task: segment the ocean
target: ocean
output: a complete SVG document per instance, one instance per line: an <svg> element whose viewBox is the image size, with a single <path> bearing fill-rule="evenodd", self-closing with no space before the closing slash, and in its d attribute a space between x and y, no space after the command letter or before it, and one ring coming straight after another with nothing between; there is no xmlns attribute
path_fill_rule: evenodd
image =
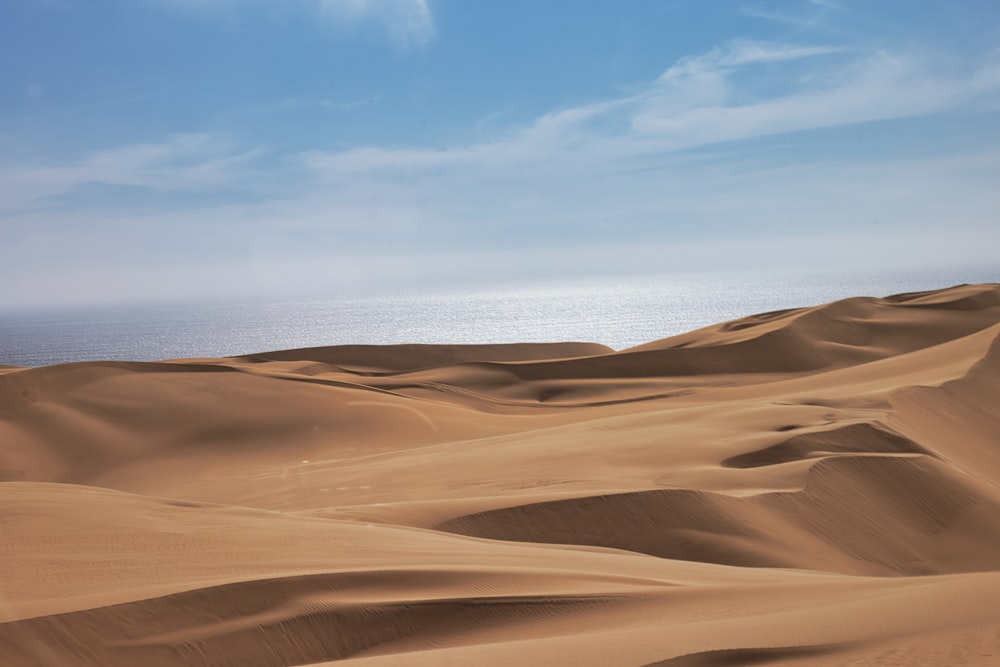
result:
<svg viewBox="0 0 1000 667"><path fill-rule="evenodd" d="M851 296L879 296L946 287L961 283L1000 282L1000 267L959 270L856 272L850 273L788 272L713 273L596 279L441 290L409 290L375 296L306 301L154 304L0 310L0 365L37 366L88 360L144 360L230 356L280 349L343 344L479 343L591 341L622 349L755 313L817 304Z"/></svg>

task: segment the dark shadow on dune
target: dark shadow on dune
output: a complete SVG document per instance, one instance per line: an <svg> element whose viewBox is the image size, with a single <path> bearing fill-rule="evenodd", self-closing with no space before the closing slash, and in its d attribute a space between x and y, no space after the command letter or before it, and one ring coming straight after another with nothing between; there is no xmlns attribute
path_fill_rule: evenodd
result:
<svg viewBox="0 0 1000 667"><path fill-rule="evenodd" d="M954 528L947 538L941 536L968 507L992 508L996 504L978 496L965 480L936 459L925 456L873 454L821 458L810 470L805 489L792 492L777 492L741 497L699 490L663 489L547 501L467 515L439 524L437 530L500 540L610 547L666 558L749 567L791 567L869 576L914 576L990 569L974 554L993 551L1000 543L1000 522L975 528ZM942 551L942 544L957 535L981 547L957 554Z"/></svg>
<svg viewBox="0 0 1000 667"><path fill-rule="evenodd" d="M749 667L753 666L779 664L788 660L827 656L844 648L838 645L821 645L817 646L759 648L743 648L712 650L690 654L648 664L642 667Z"/></svg>
<svg viewBox="0 0 1000 667"><path fill-rule="evenodd" d="M557 617L602 612L625 601L614 595L537 595L449 596L429 599L420 593L410 598L407 590L446 583L463 575L454 573L398 570L308 575L253 580L210 587L128 603L4 623L0 635L0 654L5 656L4 664L100 665L108 663L142 665L264 665L282 667L340 660L377 647L384 653L393 653L392 643L413 637L432 644L447 640L463 643L462 636L480 629L536 624ZM386 590L397 590L397 599L365 601L365 595L383 597Z"/></svg>
<svg viewBox="0 0 1000 667"><path fill-rule="evenodd" d="M936 456L934 453L913 441L894 432L886 426L870 423L857 423L825 431L815 431L793 436L783 441L763 449L734 456L720 462L725 467L745 469L773 465L810 458L842 454L906 454ZM781 427L780 431L796 427Z"/></svg>

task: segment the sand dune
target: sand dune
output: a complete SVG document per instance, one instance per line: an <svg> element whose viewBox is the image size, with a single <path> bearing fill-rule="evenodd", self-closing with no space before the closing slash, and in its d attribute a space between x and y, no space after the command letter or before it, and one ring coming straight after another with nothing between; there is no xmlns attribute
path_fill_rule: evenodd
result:
<svg viewBox="0 0 1000 667"><path fill-rule="evenodd" d="M648 665L713 667L735 665L1000 665L1000 285L965 285L932 292L847 300L814 307L757 315L618 352L590 343L470 346L349 346L268 352L235 358L81 363L26 369L0 366L0 665L361 665Z"/></svg>

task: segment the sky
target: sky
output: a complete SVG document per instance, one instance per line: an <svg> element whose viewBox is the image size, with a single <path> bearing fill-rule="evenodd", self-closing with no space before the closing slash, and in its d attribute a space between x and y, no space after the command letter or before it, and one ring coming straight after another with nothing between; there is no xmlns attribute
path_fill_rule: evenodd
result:
<svg viewBox="0 0 1000 667"><path fill-rule="evenodd" d="M401 288L697 271L997 266L1000 254L1000 0L875 0L632 0L626 3L554 0L3 0L0 11L0 307L160 300L328 298Z"/></svg>

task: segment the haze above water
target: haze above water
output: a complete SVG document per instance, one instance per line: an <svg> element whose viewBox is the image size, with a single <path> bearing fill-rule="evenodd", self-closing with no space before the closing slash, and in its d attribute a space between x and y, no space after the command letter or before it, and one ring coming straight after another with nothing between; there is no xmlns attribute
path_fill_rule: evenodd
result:
<svg viewBox="0 0 1000 667"><path fill-rule="evenodd" d="M35 366L86 360L149 360L194 357L230 356L277 349L346 344L463 343L590 341L621 349L755 313L817 304L850 296L879 296L962 284L1000 281L1000 268L927 272L694 274L469 288L465 290L405 292L373 297L301 302L259 303L191 303L9 311L0 313L0 364Z"/></svg>

